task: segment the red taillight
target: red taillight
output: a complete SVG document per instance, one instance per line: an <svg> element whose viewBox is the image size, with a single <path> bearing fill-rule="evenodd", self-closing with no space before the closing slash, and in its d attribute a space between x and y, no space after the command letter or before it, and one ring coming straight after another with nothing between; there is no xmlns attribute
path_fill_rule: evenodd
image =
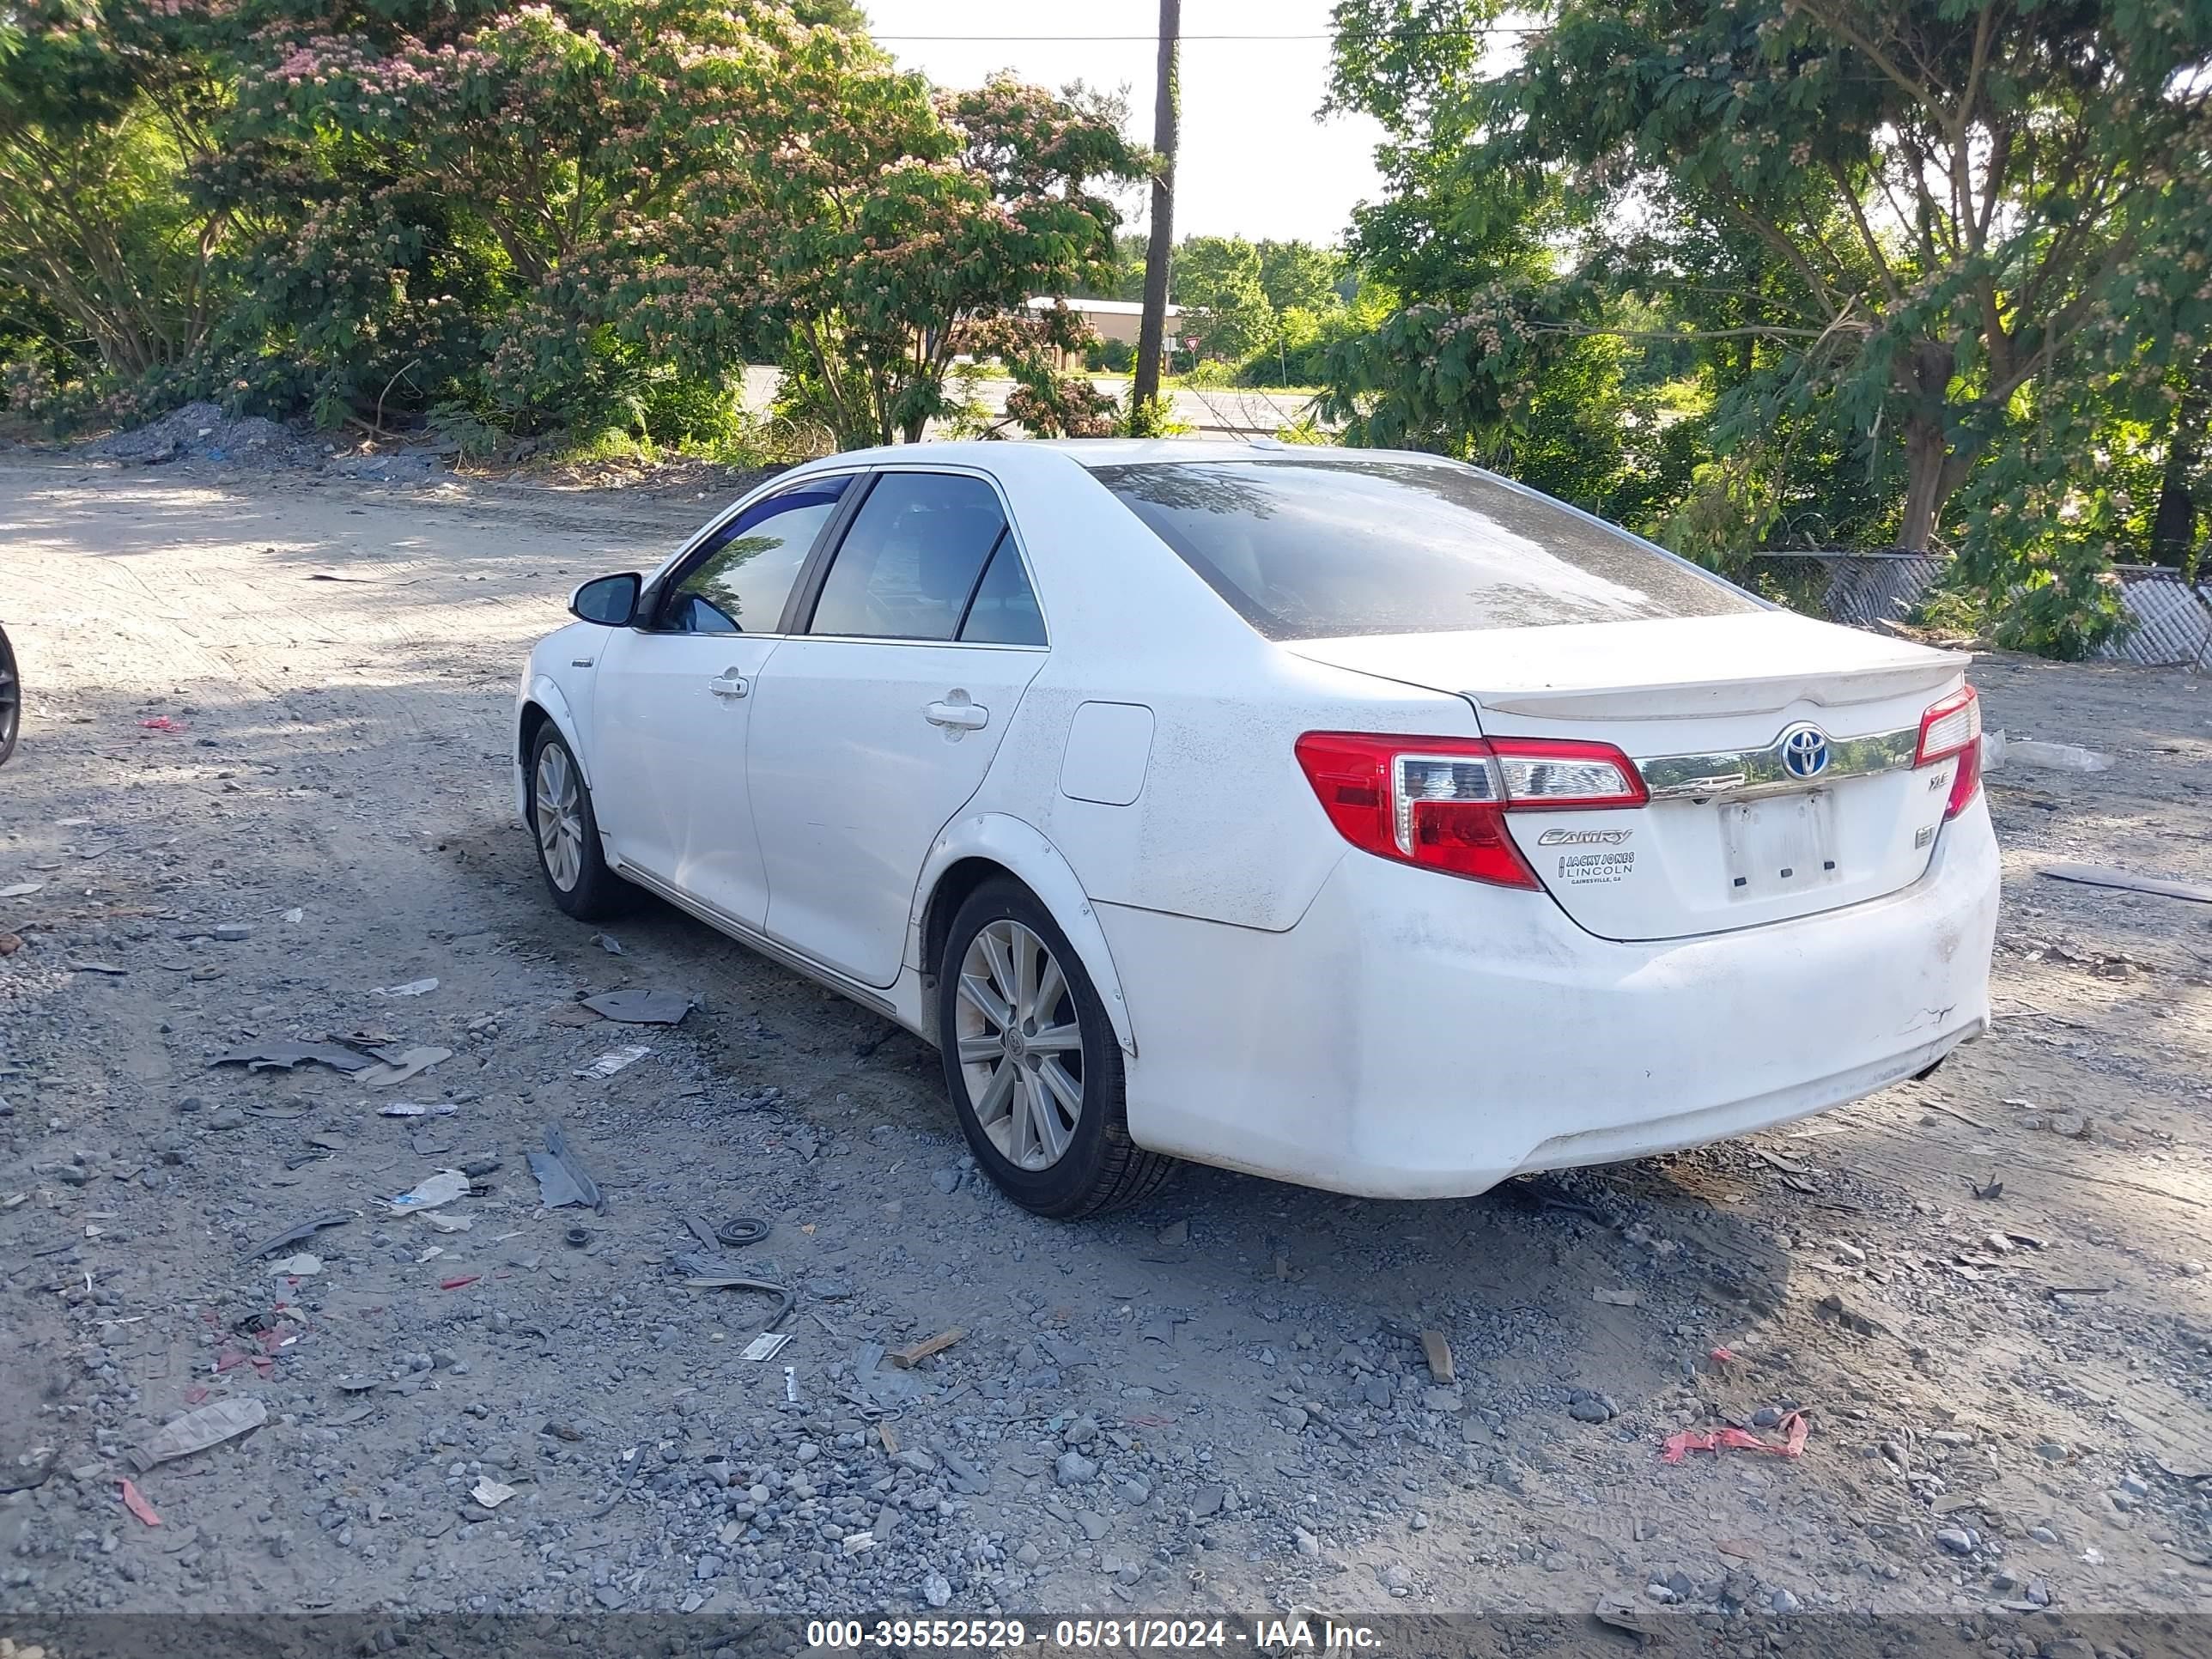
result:
<svg viewBox="0 0 2212 1659"><path fill-rule="evenodd" d="M1915 760L1916 768L1928 766L1955 755L1958 758L1944 815L1947 821L1959 815L1970 804L1980 785L1982 722L1977 691L1967 684L1928 708L1923 715Z"/></svg>
<svg viewBox="0 0 2212 1659"><path fill-rule="evenodd" d="M1632 762L1613 745L1592 743L1425 738L1315 732L1297 739L1297 758L1329 819L1350 843L1376 855L1498 884L1537 890L1540 884L1505 830L1504 815L1513 810L1568 810L1643 805L1649 793Z"/></svg>

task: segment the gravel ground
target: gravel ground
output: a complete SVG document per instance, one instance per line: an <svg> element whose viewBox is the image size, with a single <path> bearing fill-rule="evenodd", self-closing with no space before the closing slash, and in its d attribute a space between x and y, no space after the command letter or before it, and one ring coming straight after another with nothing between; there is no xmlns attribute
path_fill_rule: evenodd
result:
<svg viewBox="0 0 2212 1659"><path fill-rule="evenodd" d="M581 576L652 561L713 505L696 492L569 492L450 482L380 484L196 463L121 470L33 455L0 459L0 600L28 686L23 748L0 780L0 1637L65 1611L1052 1612L1506 1609L1587 1617L1601 1599L1731 1626L1836 1611L1938 1615L1998 1651L2035 1652L2084 1615L2212 1607L2210 908L2039 878L2040 864L2073 858L2212 882L2212 697L2182 672L1995 659L1978 669L1994 725L2111 752L2100 775L2004 769L1990 787L2008 873L1995 1031L1929 1080L1755 1139L1426 1205L1354 1200L1192 1169L1140 1212L1071 1227L1014 1210L971 1170L925 1046L655 903L601 933L547 903L508 799L506 721L520 655ZM404 1079L210 1064L232 1051L329 1036L450 1053ZM141 1471L131 1459L170 1420L221 1401L266 1415L254 1432ZM605 1206L544 1212L530 1164L558 1123ZM703 1267L793 1287L787 1346L748 1359L769 1299L685 1285ZM653 987L694 1000L676 1028L594 1022L580 998ZM1809 1432L1796 1458L1738 1449L1662 1461L1668 1435L1737 1425L1778 1446L1796 1410ZM472 1178L468 1194L417 1215L387 1201L447 1169ZM742 1214L769 1224L758 1243L710 1247L696 1234ZM963 1336L908 1371L879 1354L957 1327ZM252 1261L258 1243L326 1213L341 1222ZM628 1044L651 1052L605 1079L578 1073ZM1420 1333L1448 1339L1454 1375L1431 1375Z"/></svg>

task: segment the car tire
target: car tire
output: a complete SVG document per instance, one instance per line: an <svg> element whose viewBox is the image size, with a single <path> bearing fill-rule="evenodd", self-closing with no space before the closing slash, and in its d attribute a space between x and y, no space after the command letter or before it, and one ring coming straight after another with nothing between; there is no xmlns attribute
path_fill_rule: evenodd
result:
<svg viewBox="0 0 2212 1659"><path fill-rule="evenodd" d="M14 752L19 734L21 708L21 687L16 660L4 629L0 629L0 764L4 764Z"/></svg>
<svg viewBox="0 0 2212 1659"><path fill-rule="evenodd" d="M542 878L556 905L568 915L582 921L604 921L621 913L635 890L606 865L590 792L573 752L550 720L541 726L532 746L527 791L528 818Z"/></svg>
<svg viewBox="0 0 2212 1659"><path fill-rule="evenodd" d="M1041 1216L1073 1220L1135 1202L1158 1190L1176 1160L1137 1148L1127 1133L1122 1054L1104 1007L1082 963L1046 908L1020 884L1005 879L986 882L965 900L953 918L939 964L937 1024L948 1090L964 1135L980 1165L1013 1202Z"/></svg>

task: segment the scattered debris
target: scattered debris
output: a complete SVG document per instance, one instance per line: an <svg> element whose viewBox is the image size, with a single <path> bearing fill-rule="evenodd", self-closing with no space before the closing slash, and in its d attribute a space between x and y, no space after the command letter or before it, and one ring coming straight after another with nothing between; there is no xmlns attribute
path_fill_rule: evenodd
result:
<svg viewBox="0 0 2212 1659"><path fill-rule="evenodd" d="M1664 1633L1666 1627L1660 1617L1627 1591L1614 1591L1601 1594L1593 1610L1595 1620L1603 1624L1642 1638L1656 1638Z"/></svg>
<svg viewBox="0 0 2212 1659"><path fill-rule="evenodd" d="M140 1474L159 1464L186 1456L251 1431L265 1423L269 1413L260 1401L241 1395L210 1402L170 1420L143 1446L128 1454Z"/></svg>
<svg viewBox="0 0 2212 1659"><path fill-rule="evenodd" d="M0 959L13 955L22 948L24 942L20 935L0 930Z"/></svg>
<svg viewBox="0 0 2212 1659"><path fill-rule="evenodd" d="M1422 1330L1419 1337L1426 1365L1433 1382L1438 1385L1449 1385L1456 1380L1453 1351L1446 1336L1441 1331Z"/></svg>
<svg viewBox="0 0 2212 1659"><path fill-rule="evenodd" d="M180 733L189 731L189 726L166 715L141 720L138 724L142 729L167 733Z"/></svg>
<svg viewBox="0 0 2212 1659"><path fill-rule="evenodd" d="M572 1075L580 1079L603 1079L612 1076L652 1053L650 1046L636 1045L611 1050L584 1067L577 1069Z"/></svg>
<svg viewBox="0 0 2212 1659"><path fill-rule="evenodd" d="M622 1023L671 1025L680 1024L691 1010L691 1000L672 992L653 989L630 989L616 991L584 1000L578 1006L592 1011L606 1019Z"/></svg>
<svg viewBox="0 0 2212 1659"><path fill-rule="evenodd" d="M1156 1241L1164 1247L1178 1248L1187 1244L1190 1237L1190 1226L1188 1219L1179 1219L1169 1224L1159 1231Z"/></svg>
<svg viewBox="0 0 2212 1659"><path fill-rule="evenodd" d="M1929 1109L1956 1119L1985 1133L1995 1133L1993 1127L1938 1098L1929 1097L1919 1103Z"/></svg>
<svg viewBox="0 0 2212 1659"><path fill-rule="evenodd" d="M374 1051L383 1066L361 1074L358 1079L368 1087L384 1088L410 1081L416 1076L453 1057L453 1051L447 1048L427 1046L400 1049L389 1047Z"/></svg>
<svg viewBox="0 0 2212 1659"><path fill-rule="evenodd" d="M912 1370L922 1361L947 1349L964 1339L967 1334L963 1328L953 1327L902 1349L890 1351L886 1356L893 1365L901 1370Z"/></svg>
<svg viewBox="0 0 2212 1659"><path fill-rule="evenodd" d="M777 1313L761 1327L764 1334L775 1331L796 1307L796 1294L786 1287L763 1281L733 1276L705 1275L689 1278L683 1281L689 1289L742 1289L776 1296L781 1299Z"/></svg>
<svg viewBox="0 0 2212 1659"><path fill-rule="evenodd" d="M1597 1304L1631 1309L1638 1305L1638 1293L1632 1290L1600 1287L1593 1290L1592 1299Z"/></svg>
<svg viewBox="0 0 2212 1659"><path fill-rule="evenodd" d="M0 888L0 899L27 896L40 891L45 885L44 881L19 881Z"/></svg>
<svg viewBox="0 0 2212 1659"><path fill-rule="evenodd" d="M623 945L614 936L602 933L592 935L589 942L600 945L607 953L618 956L625 953Z"/></svg>
<svg viewBox="0 0 2212 1659"><path fill-rule="evenodd" d="M2078 745L2022 739L2008 739L2002 751L2007 764L2016 763L2037 769L2097 774L2109 769L2114 763L2111 756Z"/></svg>
<svg viewBox="0 0 2212 1659"><path fill-rule="evenodd" d="M436 977L427 977L391 987L373 988L371 994L383 997L414 997L425 994L438 988L440 981Z"/></svg>
<svg viewBox="0 0 2212 1659"><path fill-rule="evenodd" d="M748 1361L763 1361L772 1358L793 1340L789 1334L764 1333L756 1338L742 1351L741 1357Z"/></svg>
<svg viewBox="0 0 2212 1659"><path fill-rule="evenodd" d="M452 1291L467 1287L480 1281L482 1275L472 1273L441 1280L439 1286L441 1291Z"/></svg>
<svg viewBox="0 0 2212 1659"><path fill-rule="evenodd" d="M330 1042L304 1042L278 1040L237 1048L209 1060L210 1066L234 1064L245 1065L249 1070L289 1069L303 1064L317 1064L343 1073L357 1073L372 1068L373 1060L352 1050Z"/></svg>
<svg viewBox="0 0 2212 1659"><path fill-rule="evenodd" d="M556 1024L579 1028L600 1024L603 1018L580 1002L570 1001L556 1005L547 1012L546 1017Z"/></svg>
<svg viewBox="0 0 2212 1659"><path fill-rule="evenodd" d="M1731 1425L1711 1431L1681 1431L1668 1437L1662 1444L1661 1461L1668 1464L1679 1463L1688 1452L1698 1450L1720 1451L1731 1449L1750 1449L1794 1458L1802 1455L1809 1435L1809 1420L1803 1411L1793 1411L1782 1415L1778 1424L1786 1437L1781 1443L1769 1442L1754 1434Z"/></svg>
<svg viewBox="0 0 2212 1659"><path fill-rule="evenodd" d="M320 1257L308 1253L301 1253L284 1259L272 1265L269 1270L272 1276L306 1277L319 1273L323 1269L324 1264Z"/></svg>
<svg viewBox="0 0 2212 1659"><path fill-rule="evenodd" d="M580 1205L595 1211L602 1209L604 1200L595 1182L582 1170L569 1150L563 1131L556 1122L547 1125L545 1152L531 1152L527 1160L540 1185L542 1206L549 1211L571 1205Z"/></svg>
<svg viewBox="0 0 2212 1659"><path fill-rule="evenodd" d="M159 1515L131 1480L124 1477L118 1483L122 1501L131 1514L148 1527L159 1527L163 1524Z"/></svg>
<svg viewBox="0 0 2212 1659"><path fill-rule="evenodd" d="M414 1189L387 1200L392 1214L405 1215L432 1209L468 1194L471 1188L469 1177L457 1170L442 1170L418 1184Z"/></svg>
<svg viewBox="0 0 2212 1659"><path fill-rule="evenodd" d="M2172 878L2137 875L2116 867L2073 863L2058 863L2044 866L2039 872L2043 876L2069 882L2145 893L2212 904L2212 887Z"/></svg>
<svg viewBox="0 0 2212 1659"><path fill-rule="evenodd" d="M70 961L67 965L71 971L90 973L110 976L123 976L129 971L121 966L98 960Z"/></svg>
<svg viewBox="0 0 2212 1659"><path fill-rule="evenodd" d="M2004 1189L2003 1184L1996 1171L1992 1171L1988 1182L1978 1184L1969 1177L1961 1177L1968 1186L1972 1196L1977 1200L1991 1200L2002 1198Z"/></svg>
<svg viewBox="0 0 2212 1659"><path fill-rule="evenodd" d="M458 1113L459 1106L449 1103L425 1103L395 1102L379 1108L379 1115L398 1118L408 1118L428 1115L453 1115Z"/></svg>
<svg viewBox="0 0 2212 1659"><path fill-rule="evenodd" d="M515 1495L518 1489L487 1476L480 1478L470 1494L473 1500L486 1509L495 1509Z"/></svg>
<svg viewBox="0 0 2212 1659"><path fill-rule="evenodd" d="M265 1240L240 1256L238 1265L246 1266L312 1237L319 1231L343 1224L353 1218L348 1212L330 1212L308 1219Z"/></svg>

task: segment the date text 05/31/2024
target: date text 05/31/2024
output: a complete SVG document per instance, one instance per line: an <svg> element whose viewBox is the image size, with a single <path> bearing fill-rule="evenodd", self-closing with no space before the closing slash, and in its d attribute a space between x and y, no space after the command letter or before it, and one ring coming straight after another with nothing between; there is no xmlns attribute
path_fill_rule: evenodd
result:
<svg viewBox="0 0 2212 1659"><path fill-rule="evenodd" d="M1381 1645L1379 1634L1371 1626L1322 1618L1275 1617L1244 1620L1140 1618L1040 1620L963 1619L830 1620L808 1621L805 1638L814 1650L1012 1651L1034 1647L1048 1651L1244 1650L1263 1653L1375 1652Z"/></svg>

